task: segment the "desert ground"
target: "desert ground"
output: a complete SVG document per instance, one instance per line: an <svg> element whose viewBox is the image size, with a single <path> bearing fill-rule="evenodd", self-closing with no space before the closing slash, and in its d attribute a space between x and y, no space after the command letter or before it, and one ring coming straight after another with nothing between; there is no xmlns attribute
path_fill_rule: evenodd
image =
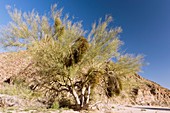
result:
<svg viewBox="0 0 170 113"><path fill-rule="evenodd" d="M170 108L166 107L149 106L145 106L133 105L135 106L127 105L119 105L115 104L112 108L113 109L103 109L86 111L74 111L69 109L65 110L64 109L56 110L44 110L46 111L42 110L43 111L39 110L24 110L20 109L16 110L12 109L8 108L10 109L2 109L1 108L0 113L170 113Z"/></svg>
<svg viewBox="0 0 170 113"><path fill-rule="evenodd" d="M166 107L162 107L152 106L141 106L137 105L133 106L123 105L115 105L115 108L112 109L112 112L115 113L170 113L170 108Z"/></svg>

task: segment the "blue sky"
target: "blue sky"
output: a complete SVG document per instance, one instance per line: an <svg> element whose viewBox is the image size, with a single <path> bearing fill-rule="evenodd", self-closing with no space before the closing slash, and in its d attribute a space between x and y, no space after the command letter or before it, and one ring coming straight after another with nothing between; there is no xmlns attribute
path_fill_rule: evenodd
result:
<svg viewBox="0 0 170 113"><path fill-rule="evenodd" d="M46 13L49 11L51 4L58 3L60 8L64 6L64 13L68 13L73 16L78 20L83 20L84 29L89 29L94 21L98 21L98 18L103 17L107 14L112 15L114 19L113 26L121 26L123 30L123 34L120 34L120 39L126 44L121 48L125 50L129 53L140 54L145 54L145 61L150 63L150 65L143 67L143 73L140 73L142 76L158 83L161 85L170 89L170 59L169 61L170 55L170 0L0 0L0 25L6 25L10 20L9 16L7 13L5 6L8 5L14 6L19 9L23 11L31 11L33 8L41 14ZM4 50L0 49L1 53Z"/></svg>

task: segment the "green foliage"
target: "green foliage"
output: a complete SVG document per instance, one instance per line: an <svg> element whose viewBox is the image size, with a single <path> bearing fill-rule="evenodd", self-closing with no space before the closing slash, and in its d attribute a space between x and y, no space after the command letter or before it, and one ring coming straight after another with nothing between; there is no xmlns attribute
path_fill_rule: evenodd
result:
<svg viewBox="0 0 170 113"><path fill-rule="evenodd" d="M51 108L54 109L59 109L59 103L55 101L52 105Z"/></svg>
<svg viewBox="0 0 170 113"><path fill-rule="evenodd" d="M126 55L120 55L120 57L116 59L116 61L113 60L112 62L108 62L106 66L106 70L109 71L114 71L114 75L115 74L120 76L121 75L133 74L140 71L141 66L145 65L144 64L143 60L143 56L140 55L136 56L128 54L124 54Z"/></svg>
<svg viewBox="0 0 170 113"><path fill-rule="evenodd" d="M73 23L72 21L68 19L68 15L61 19L61 14L62 10L56 10L56 4L51 9L51 19L44 15L42 17L33 11L30 13L23 13L14 8L14 12L9 10L10 16L12 17L13 21L9 24L8 28L4 28L1 33L3 41L3 45L6 47L12 47L16 46L21 48L26 47L31 56L34 63L33 67L36 71L36 81L39 85L39 89L43 88L43 91L51 95L49 97L54 99L63 92L67 92L67 93L72 95L77 105L82 107L89 104L90 94L94 87L98 84L102 83L103 79L105 80L105 90L107 90L107 95L112 96L115 94L119 94L121 89L121 82L119 76L123 74L134 73L140 71L140 67L143 65L141 56L136 57L129 55L123 55L119 50L122 43L119 38L119 34L122 31L120 27L113 28L109 28L108 26L112 20L112 16L106 16L104 20L100 19L98 23L94 23L90 32L87 38L84 37L85 32L82 28L81 22L77 22ZM53 103L54 107L58 106L58 104ZM53 24L52 26L49 20L52 20ZM112 61L110 60L115 59Z"/></svg>
<svg viewBox="0 0 170 113"><path fill-rule="evenodd" d="M64 30L65 30L63 26L62 27L62 23L60 19L61 18L56 18L55 21L54 25L55 33L55 37L56 37L60 40L61 40L60 37L64 34Z"/></svg>

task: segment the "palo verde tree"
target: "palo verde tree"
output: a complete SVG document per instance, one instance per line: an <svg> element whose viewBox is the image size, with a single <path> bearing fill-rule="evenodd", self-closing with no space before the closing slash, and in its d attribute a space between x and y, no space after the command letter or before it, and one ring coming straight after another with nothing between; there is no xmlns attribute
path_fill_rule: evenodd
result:
<svg viewBox="0 0 170 113"><path fill-rule="evenodd" d="M51 11L50 16L45 14L46 15L41 16L33 10L32 12L26 13L16 9L12 10L8 6L8 10L12 20L9 24L1 29L1 42L5 47L16 48L25 48L30 54L32 58L33 63L33 67L36 71L36 73L38 88L42 88L54 98L58 96L60 93L65 92L71 94L74 99L75 103L77 107L82 108L87 105L88 105L91 98L91 92L101 81L105 81L105 89L108 95L112 97L115 92L116 94L120 93L121 86L121 82L119 76L123 74L134 73L139 72L143 62L142 63L143 56L134 56L122 53L119 48L122 44L122 41L120 41L119 36L122 30L120 27L111 28L107 27L112 20L112 16L106 16L104 20L100 19L98 22L93 24L90 32L84 37L86 32L83 30L81 22L73 22L70 20L68 15L62 17L62 10L57 10L55 5L51 7Z"/></svg>

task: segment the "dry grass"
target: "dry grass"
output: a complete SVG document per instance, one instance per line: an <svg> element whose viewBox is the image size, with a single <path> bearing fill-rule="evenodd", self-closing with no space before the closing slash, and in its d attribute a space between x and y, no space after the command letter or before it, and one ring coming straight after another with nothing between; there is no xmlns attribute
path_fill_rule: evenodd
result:
<svg viewBox="0 0 170 113"><path fill-rule="evenodd" d="M24 99L30 99L28 100L39 98L43 97L41 96L43 95L39 92L35 92L26 87L22 85L12 85L4 83L1 85L0 94L5 94L13 96L17 96Z"/></svg>

